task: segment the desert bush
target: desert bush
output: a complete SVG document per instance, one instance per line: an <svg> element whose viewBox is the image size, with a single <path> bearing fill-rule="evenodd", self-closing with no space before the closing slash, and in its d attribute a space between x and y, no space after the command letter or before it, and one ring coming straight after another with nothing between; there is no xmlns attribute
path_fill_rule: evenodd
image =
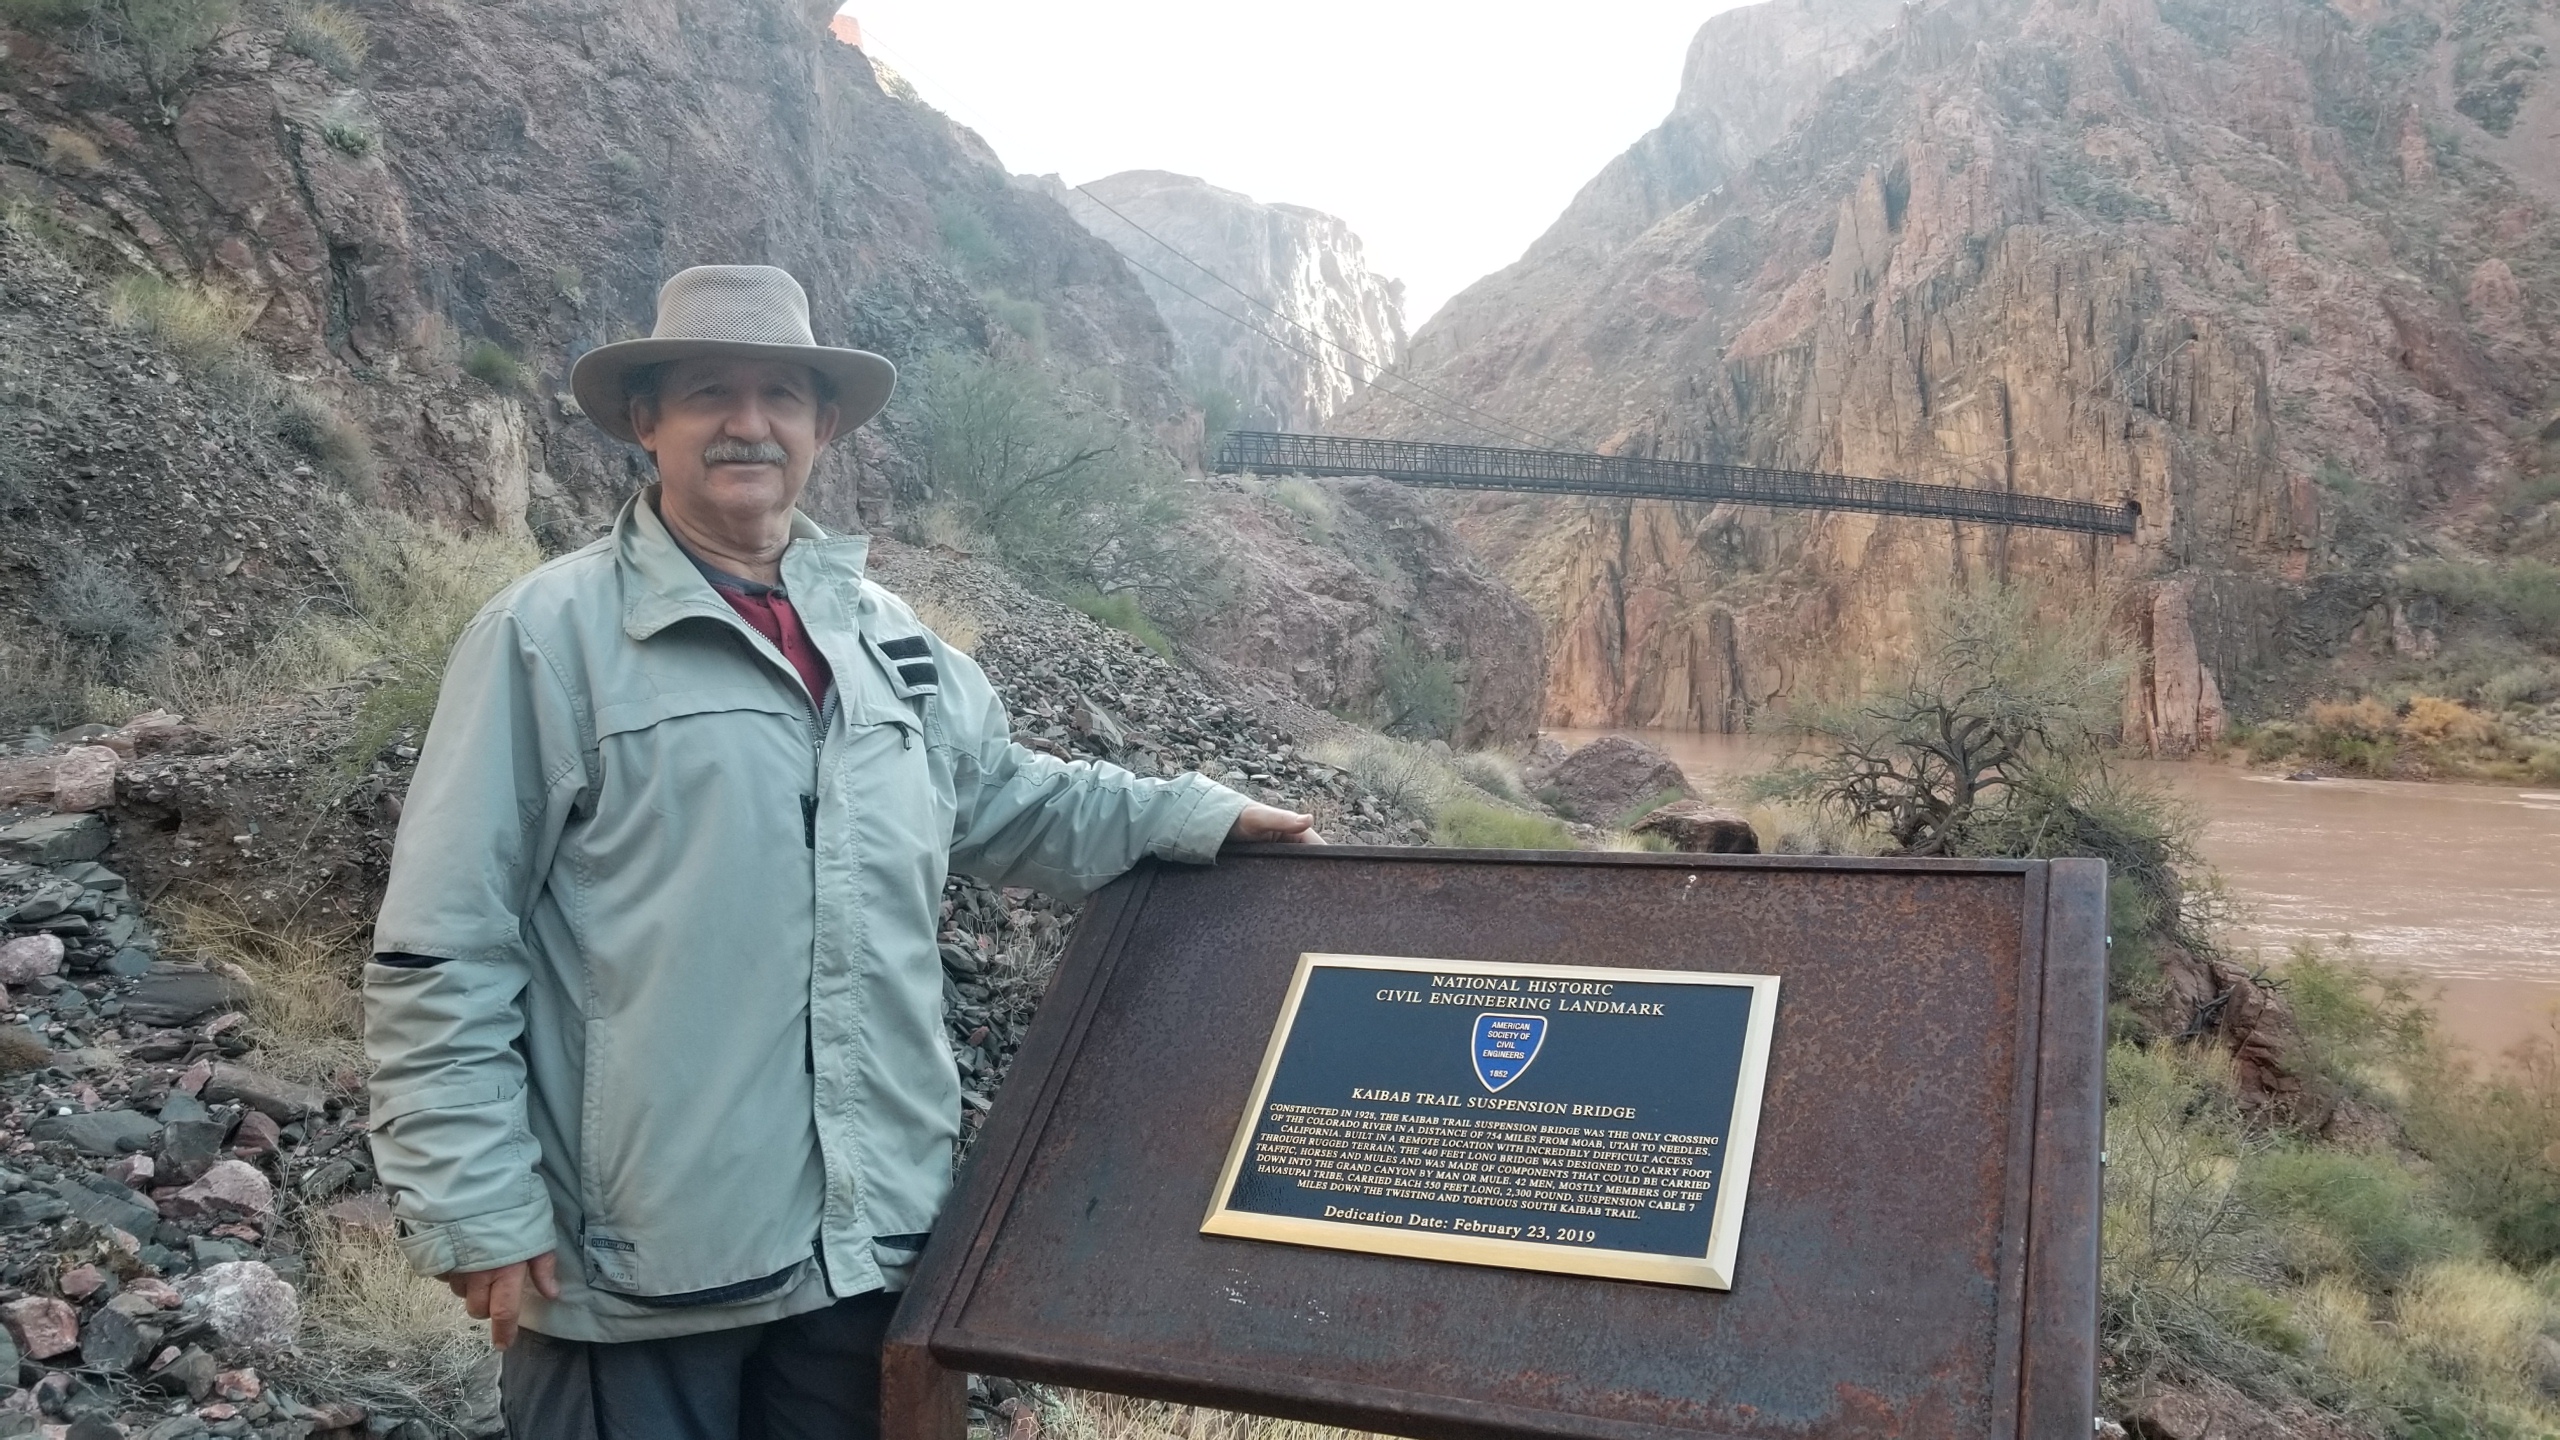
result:
<svg viewBox="0 0 2560 1440"><path fill-rule="evenodd" d="M1271 497L1286 509L1297 515L1319 539L1330 539L1336 523L1336 514L1332 497L1313 481L1296 476L1279 480L1271 489Z"/></svg>
<svg viewBox="0 0 2560 1440"><path fill-rule="evenodd" d="M2474 617L2501 621L2527 641L2543 644L2560 643L2560 566L2527 557L2503 562L2426 561L2410 566L2405 582L2416 593L2436 596L2449 606Z"/></svg>
<svg viewBox="0 0 2560 1440"><path fill-rule="evenodd" d="M2509 1067L2480 1080L2439 1067L2412 1086L2404 1117L2411 1140L2432 1164L2454 1210L2479 1226L2496 1256L2514 1265L2533 1268L2560 1259L2560 1118L2560 1045L2547 1035L2514 1051Z"/></svg>
<svg viewBox="0 0 2560 1440"><path fill-rule="evenodd" d="M1528 803L1526 787L1516 760L1502 752L1486 750L1459 754L1452 763L1459 776L1479 789L1504 800L1517 804Z"/></svg>
<svg viewBox="0 0 2560 1440"><path fill-rule="evenodd" d="M91 20L97 12L97 0L0 0L0 21L19 28L39 30L65 28Z"/></svg>
<svg viewBox="0 0 2560 1440"><path fill-rule="evenodd" d="M466 373L503 393L521 393L531 389L533 376L527 366L505 347L492 340L480 339L468 345L463 353L462 368Z"/></svg>
<svg viewBox="0 0 2560 1440"><path fill-rule="evenodd" d="M132 50L154 97L167 109L177 86L188 76L206 48L237 18L237 8L232 0L102 0L103 11L111 20L118 37Z"/></svg>
<svg viewBox="0 0 2560 1440"><path fill-rule="evenodd" d="M168 626L153 601L128 576L85 555L70 552L57 561L47 579L45 612L52 626L90 664L110 680L121 681L161 650L168 640Z"/></svg>
<svg viewBox="0 0 2560 1440"><path fill-rule="evenodd" d="M2295 1021L2301 1044L2289 1061L2299 1074L2342 1095L2388 1106L2408 1073L2429 1066L2431 1014L2406 978L2374 968L2349 947L2328 947L2308 942L2296 944L2276 974L2276 983Z"/></svg>
<svg viewBox="0 0 2560 1440"><path fill-rule="evenodd" d="M370 652L384 679L367 696L343 756L354 768L368 766L383 747L404 736L422 742L432 717L450 650L467 623L498 590L539 563L541 556L528 537L505 533L465 535L385 511L364 512L341 543L341 570L347 585L340 612L324 622Z"/></svg>
<svg viewBox="0 0 2560 1440"><path fill-rule="evenodd" d="M297 923L263 924L227 899L211 895L181 898L165 910L177 944L188 954L237 967L253 984L246 1006L262 1067L296 1080L325 1083L342 1072L365 1073L359 981L369 946L365 927L316 928Z"/></svg>
<svg viewBox="0 0 2560 1440"><path fill-rule="evenodd" d="M2391 709L2369 695L2350 701L2328 701L2313 703L2308 716L2315 730L2324 737L2342 736L2371 741L2388 739L2397 732L2397 717Z"/></svg>
<svg viewBox="0 0 2560 1440"><path fill-rule="evenodd" d="M1446 739L1453 734L1464 713L1464 696L1454 663L1435 657L1405 634L1392 637L1380 657L1378 711L1380 728L1393 735L1422 739Z"/></svg>
<svg viewBox="0 0 2560 1440"><path fill-rule="evenodd" d="M92 667L60 640L45 641L32 636L0 637L0 739L13 740L31 727L50 731L97 720L107 720L92 702Z"/></svg>
<svg viewBox="0 0 2560 1440"><path fill-rule="evenodd" d="M1914 658L1900 673L1852 698L1790 707L1773 715L1775 724L1810 737L1796 761L1756 780L1758 797L1805 800L1887 833L1901 854L1963 854L1981 811L2001 804L2043 767L2094 753L2120 719L2120 699L2127 670L2094 609L2039 616L2035 597L2017 587L1926 595L1914 603L1920 634Z"/></svg>
<svg viewBox="0 0 2560 1440"><path fill-rule="evenodd" d="M964 274L983 275L1000 269L1009 257L975 202L965 195L947 194L936 201L935 210L938 233L943 247Z"/></svg>
<svg viewBox="0 0 2560 1440"><path fill-rule="evenodd" d="M188 368L203 373L242 363L241 340L262 307L256 299L192 281L145 274L130 276L116 283L110 291L109 314L115 324L151 336Z"/></svg>
<svg viewBox="0 0 2560 1440"><path fill-rule="evenodd" d="M325 0L312 0L294 7L288 15L285 31L286 47L307 57L341 80L355 80L361 74L369 44L369 31L363 20L347 7Z"/></svg>
<svg viewBox="0 0 2560 1440"><path fill-rule="evenodd" d="M931 597L910 596L911 605L921 623L948 646L963 653L974 653L984 633L985 621L973 610Z"/></svg>
<svg viewBox="0 0 2560 1440"><path fill-rule="evenodd" d="M1068 595L1068 603L1091 618L1128 634L1163 658L1175 659L1175 650L1169 638L1146 614L1134 596L1126 592L1109 595L1084 592Z"/></svg>
<svg viewBox="0 0 2560 1440"><path fill-rule="evenodd" d="M1454 848L1564 850L1576 849L1571 831L1560 821L1467 798L1452 798L1439 807L1432 836L1435 844Z"/></svg>
<svg viewBox="0 0 2560 1440"><path fill-rule="evenodd" d="M2477 1235L2432 1204L2420 1179L2392 1157L2296 1143L2254 1158L2242 1173L2242 1194L2253 1209L2273 1223L2289 1269L2304 1277L2340 1272L2353 1274L2370 1289L2394 1285L2417 1266L2478 1253Z"/></svg>
<svg viewBox="0 0 2560 1440"><path fill-rule="evenodd" d="M2497 740L2497 729L2486 718L2454 701L2433 695L2420 694L2411 699L2397 726L2401 738L2420 745L2485 745Z"/></svg>
<svg viewBox="0 0 2560 1440"><path fill-rule="evenodd" d="M297 390L286 398L279 411L277 428L280 438L312 458L320 469L353 497L370 499L378 479L378 465L368 436L324 398L307 390Z"/></svg>
<svg viewBox="0 0 2560 1440"><path fill-rule="evenodd" d="M980 294L979 299L991 319L1023 342L1035 356L1045 350L1047 345L1045 308L1036 301L1016 298L1001 291L989 290Z"/></svg>
<svg viewBox="0 0 2560 1440"><path fill-rule="evenodd" d="M2403 1342L2449 1378L2520 1391L2528 1374L2533 1344L2550 1314L2550 1306L2523 1277L2506 1268L2473 1260L2449 1260L2426 1266L2400 1295L2394 1313Z"/></svg>
<svg viewBox="0 0 2560 1440"><path fill-rule="evenodd" d="M2493 673L2476 687L2475 694L2482 707L2493 712L2540 703L2560 696L2560 664L2526 663L2506 667Z"/></svg>
<svg viewBox="0 0 2560 1440"><path fill-rule="evenodd" d="M1215 578L1201 559L1173 540L1185 507L1172 462L1137 426L1074 394L1033 362L946 351L929 356L911 369L904 414L924 435L922 522L950 536L971 537L1037 590L1059 599L1125 595L1149 617L1177 621L1215 594Z"/></svg>
<svg viewBox="0 0 2560 1440"><path fill-rule="evenodd" d="M372 153L378 141L378 133L370 121L351 108L341 107L321 116L318 127L322 139L332 147L353 158L362 158Z"/></svg>
<svg viewBox="0 0 2560 1440"><path fill-rule="evenodd" d="M1465 792L1465 782L1422 746L1373 735L1364 735L1355 740L1326 742L1313 751L1320 760L1344 771L1390 810L1428 820L1448 801Z"/></svg>
<svg viewBox="0 0 2560 1440"><path fill-rule="evenodd" d="M1040 1395L1039 1433L1053 1440L1370 1440L1364 1432L1346 1431L1320 1425L1074 1390L1044 1390Z"/></svg>

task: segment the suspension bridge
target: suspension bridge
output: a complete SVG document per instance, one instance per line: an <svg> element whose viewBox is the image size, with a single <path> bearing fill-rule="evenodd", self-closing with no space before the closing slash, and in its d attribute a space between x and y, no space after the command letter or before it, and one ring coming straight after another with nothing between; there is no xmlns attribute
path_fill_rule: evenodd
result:
<svg viewBox="0 0 2560 1440"><path fill-rule="evenodd" d="M2140 508L1989 490L1795 470L1544 450L1239 430L1223 437L1214 465L1222 473L1321 476L1372 476L1416 487L1555 494L1865 512L2119 536L2134 535Z"/></svg>

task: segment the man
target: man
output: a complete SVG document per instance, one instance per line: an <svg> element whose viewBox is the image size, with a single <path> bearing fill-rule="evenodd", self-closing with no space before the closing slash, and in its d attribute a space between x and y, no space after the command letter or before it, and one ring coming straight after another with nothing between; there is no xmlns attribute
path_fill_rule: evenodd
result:
<svg viewBox="0 0 2560 1440"><path fill-rule="evenodd" d="M1149 855L1207 863L1226 838L1318 840L1307 817L1256 804L1195 774L1163 781L1023 750L982 672L863 574L866 539L827 535L794 508L821 448L882 408L895 373L881 356L815 344L801 287L769 266L704 266L666 282L653 335L587 353L571 384L588 417L652 455L659 481L626 505L609 538L540 568L493 599L458 641L406 807L366 980L374 1152L412 1264L449 1282L506 1351L502 1385L511 1432L525 1440L722 1440L875 1434L879 1337L947 1189L960 1092L944 1035L937 930L945 869L1073 897Z"/></svg>

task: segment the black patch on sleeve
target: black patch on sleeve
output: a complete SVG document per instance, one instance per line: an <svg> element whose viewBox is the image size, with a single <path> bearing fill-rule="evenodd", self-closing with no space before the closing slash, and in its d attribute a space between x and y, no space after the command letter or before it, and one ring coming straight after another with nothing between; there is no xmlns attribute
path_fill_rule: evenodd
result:
<svg viewBox="0 0 2560 1440"><path fill-rule="evenodd" d="M938 685L938 671L931 662L914 662L900 665L897 670L901 682L910 687L924 685Z"/></svg>
<svg viewBox="0 0 2560 1440"><path fill-rule="evenodd" d="M446 963L446 957L427 956L404 952L381 952L372 957L374 962L391 968L414 969L430 968Z"/></svg>
<svg viewBox="0 0 2560 1440"><path fill-rule="evenodd" d="M929 643L921 634L894 638L880 642L879 647L884 654L892 659L901 661L921 659L930 653Z"/></svg>

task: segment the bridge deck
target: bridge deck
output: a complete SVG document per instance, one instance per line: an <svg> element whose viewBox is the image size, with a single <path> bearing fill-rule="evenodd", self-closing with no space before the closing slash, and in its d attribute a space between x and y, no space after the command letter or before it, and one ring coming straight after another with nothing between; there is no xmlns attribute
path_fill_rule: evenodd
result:
<svg viewBox="0 0 2560 1440"><path fill-rule="evenodd" d="M1251 431L1228 433L1217 450L1216 469L1230 473L1373 476L1420 487L1543 493L1856 511L2123 536L2135 533L2136 507L1958 487L1803 471L1555 451Z"/></svg>

